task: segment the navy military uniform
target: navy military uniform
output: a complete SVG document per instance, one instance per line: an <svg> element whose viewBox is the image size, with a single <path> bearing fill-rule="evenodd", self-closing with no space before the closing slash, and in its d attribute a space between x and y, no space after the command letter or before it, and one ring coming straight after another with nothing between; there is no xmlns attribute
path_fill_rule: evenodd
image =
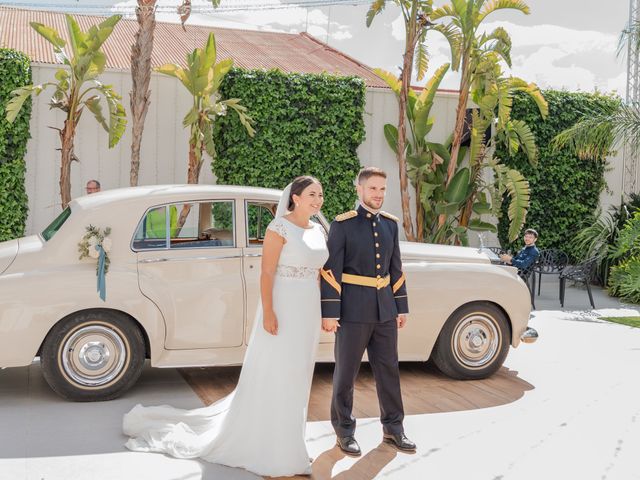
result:
<svg viewBox="0 0 640 480"><path fill-rule="evenodd" d="M321 271L322 317L340 319L340 326L336 334L331 420L338 437L353 436L356 424L352 412L354 383L366 348L375 379L381 412L381 420L385 433L394 435L403 433L402 421L404 417L399 378L397 341L398 329L396 319L397 315L409 313L405 277L403 273L399 248L398 219L384 212L374 214L361 206L357 209L337 216L330 229L328 241L329 258Z"/></svg>

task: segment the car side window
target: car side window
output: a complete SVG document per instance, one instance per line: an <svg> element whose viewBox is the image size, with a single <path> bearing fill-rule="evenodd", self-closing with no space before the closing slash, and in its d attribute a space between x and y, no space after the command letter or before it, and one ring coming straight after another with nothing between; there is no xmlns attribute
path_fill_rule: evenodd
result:
<svg viewBox="0 0 640 480"><path fill-rule="evenodd" d="M198 202L180 203L154 208L148 211L144 219L139 226L132 246L137 250L169 248L173 249L182 248L204 248L235 247L233 201L216 201L214 202Z"/></svg>
<svg viewBox="0 0 640 480"><path fill-rule="evenodd" d="M171 230L170 243L170 248L196 248L235 247L233 205L233 201L218 201L214 202L186 203L176 205L178 216L177 228Z"/></svg>
<svg viewBox="0 0 640 480"><path fill-rule="evenodd" d="M267 226L273 220L277 208L277 204L269 202L247 202L247 245L250 247L262 247Z"/></svg>

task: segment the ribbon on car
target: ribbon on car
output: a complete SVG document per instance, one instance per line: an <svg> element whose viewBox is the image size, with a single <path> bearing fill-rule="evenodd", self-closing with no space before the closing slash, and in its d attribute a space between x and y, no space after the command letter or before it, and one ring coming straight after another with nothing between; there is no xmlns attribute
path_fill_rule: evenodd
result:
<svg viewBox="0 0 640 480"><path fill-rule="evenodd" d="M105 260L106 254L101 244L97 244L95 248L99 251L99 254L97 270L97 290L101 299L105 302L106 296L106 290L105 267Z"/></svg>

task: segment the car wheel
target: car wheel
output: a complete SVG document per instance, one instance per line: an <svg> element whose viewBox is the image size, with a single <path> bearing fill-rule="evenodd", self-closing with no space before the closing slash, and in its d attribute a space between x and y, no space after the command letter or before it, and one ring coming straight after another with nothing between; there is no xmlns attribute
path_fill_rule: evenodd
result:
<svg viewBox="0 0 640 480"><path fill-rule="evenodd" d="M508 352L510 343L510 328L505 314L495 305L487 303L473 303L461 307L452 314L443 327L434 347L432 358L437 367L447 376L457 379L478 379L485 378L493 374L501 367Z"/></svg>
<svg viewBox="0 0 640 480"><path fill-rule="evenodd" d="M64 398L75 401L99 401L117 398L134 384L141 374L145 359L144 339L139 329L130 318L119 312L101 310L80 312L71 316L55 325L46 337L41 352L41 365L44 377L53 390Z"/></svg>

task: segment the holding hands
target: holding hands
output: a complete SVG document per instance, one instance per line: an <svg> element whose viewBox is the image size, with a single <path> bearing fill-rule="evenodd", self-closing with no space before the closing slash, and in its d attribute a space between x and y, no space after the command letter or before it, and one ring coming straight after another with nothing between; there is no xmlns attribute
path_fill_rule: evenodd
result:
<svg viewBox="0 0 640 480"><path fill-rule="evenodd" d="M336 333L338 329L340 326L338 319L324 318L322 320L322 330L328 333Z"/></svg>

